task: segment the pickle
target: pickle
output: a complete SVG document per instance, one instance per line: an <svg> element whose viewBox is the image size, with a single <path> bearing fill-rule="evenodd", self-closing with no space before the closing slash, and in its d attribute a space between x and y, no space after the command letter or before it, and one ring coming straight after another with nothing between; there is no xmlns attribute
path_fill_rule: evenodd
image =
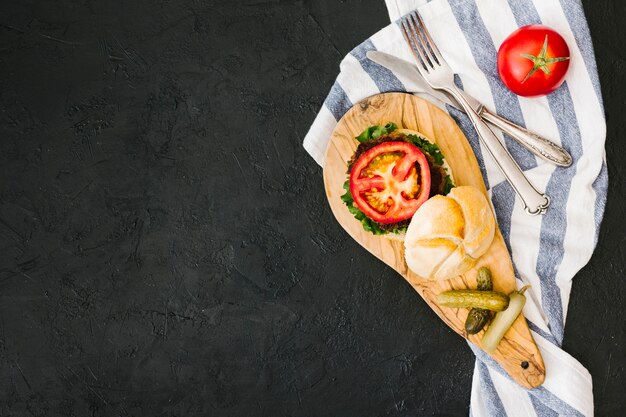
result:
<svg viewBox="0 0 626 417"><path fill-rule="evenodd" d="M491 318L492 314L489 310L477 308L472 308L468 314L465 324L465 329L468 334L476 334L481 331ZM483 291L490 291L493 289L491 271L486 267L482 267L478 270L477 279L477 289Z"/></svg>
<svg viewBox="0 0 626 417"><path fill-rule="evenodd" d="M486 267L482 267L478 270L477 277L477 289L483 291L491 291L493 288L491 271Z"/></svg>
<svg viewBox="0 0 626 417"><path fill-rule="evenodd" d="M437 297L437 303L445 307L460 308L479 308L497 312L505 310L508 306L509 302L509 298L507 295L493 291L467 290L453 290L440 293Z"/></svg>
<svg viewBox="0 0 626 417"><path fill-rule="evenodd" d="M484 309L476 308L472 308L468 314L465 324L465 329L467 333L472 335L480 332L484 327L488 323L492 316L492 312L488 310Z"/></svg>

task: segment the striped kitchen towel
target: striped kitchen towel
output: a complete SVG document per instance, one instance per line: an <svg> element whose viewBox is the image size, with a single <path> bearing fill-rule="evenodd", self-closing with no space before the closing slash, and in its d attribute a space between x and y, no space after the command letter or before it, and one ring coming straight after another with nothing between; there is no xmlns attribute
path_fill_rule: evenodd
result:
<svg viewBox="0 0 626 417"><path fill-rule="evenodd" d="M566 148L575 160L570 168L558 168L539 159L511 139L496 132L532 182L551 197L551 205L546 215L533 217L526 215L520 202L480 143L467 116L450 107L445 107L467 136L479 161L496 213L499 225L509 248L520 285L531 284L524 313L545 361L547 376L544 384L539 388L527 390L514 383L490 357L471 345L477 357L471 395L470 416L593 416L592 377L579 362L561 349L572 278L589 260L595 247L606 200L608 181L604 150L606 131L601 94L591 39L580 0L386 0L392 23L355 48L341 63L338 77L304 141L304 147L321 166L330 135L337 122L354 103L379 92L406 91L416 93L414 85L366 58L366 51L381 50L408 61L414 60L399 30L398 19L417 8L446 60L458 75L457 82L470 94L500 115L548 138ZM496 67L496 50L506 37L518 27L542 22L555 29L564 36L571 50L571 65L565 84L549 96L529 99L515 96L500 83Z"/></svg>

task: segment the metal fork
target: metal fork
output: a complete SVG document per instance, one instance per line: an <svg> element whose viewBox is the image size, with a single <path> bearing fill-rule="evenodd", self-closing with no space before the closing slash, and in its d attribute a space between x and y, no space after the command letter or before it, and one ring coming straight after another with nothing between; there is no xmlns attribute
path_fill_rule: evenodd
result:
<svg viewBox="0 0 626 417"><path fill-rule="evenodd" d="M418 69L425 80L435 89L442 90L454 97L465 110L478 134L481 141L487 149L506 178L524 204L526 212L530 215L544 214L550 203L549 197L537 191L514 160L502 143L474 110L465 97L464 92L457 87L454 82L454 73L444 59L430 35L420 16L417 12L413 12L402 18L401 25L404 36L416 59Z"/></svg>

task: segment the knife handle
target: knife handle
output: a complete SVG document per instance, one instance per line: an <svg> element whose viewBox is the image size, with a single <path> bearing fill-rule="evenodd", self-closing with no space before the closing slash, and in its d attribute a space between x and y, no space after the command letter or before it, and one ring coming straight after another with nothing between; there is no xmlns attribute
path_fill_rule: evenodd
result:
<svg viewBox="0 0 626 417"><path fill-rule="evenodd" d="M493 132L466 100L463 92L454 86L445 89L455 97L465 110L477 132L479 137L514 190L525 206L526 213L530 215L537 215L545 213L550 203L550 199L545 195L537 191L514 160L506 148Z"/></svg>
<svg viewBox="0 0 626 417"><path fill-rule="evenodd" d="M568 152L559 146L548 140L521 127L498 115L491 112L483 106L479 113L482 118L506 133L512 138L527 148L536 155L546 160L559 166L567 167L572 164L572 158Z"/></svg>

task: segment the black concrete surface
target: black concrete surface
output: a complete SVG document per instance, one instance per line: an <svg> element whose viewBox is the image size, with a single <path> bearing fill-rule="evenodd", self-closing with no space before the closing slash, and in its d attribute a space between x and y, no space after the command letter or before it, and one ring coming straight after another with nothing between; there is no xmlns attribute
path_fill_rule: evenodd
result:
<svg viewBox="0 0 626 417"><path fill-rule="evenodd" d="M448 330L402 279L355 244L335 222L325 201L320 169L300 145L336 74L341 57L388 21L382 0L268 1L131 0L121 1L25 1L0 2L0 416L467 416L474 359L464 341ZM599 62L608 123L607 155L611 180L607 210L596 255L574 281L564 346L592 372L597 416L624 416L626 355L624 183L626 75L626 5L618 0L584 0Z"/></svg>

